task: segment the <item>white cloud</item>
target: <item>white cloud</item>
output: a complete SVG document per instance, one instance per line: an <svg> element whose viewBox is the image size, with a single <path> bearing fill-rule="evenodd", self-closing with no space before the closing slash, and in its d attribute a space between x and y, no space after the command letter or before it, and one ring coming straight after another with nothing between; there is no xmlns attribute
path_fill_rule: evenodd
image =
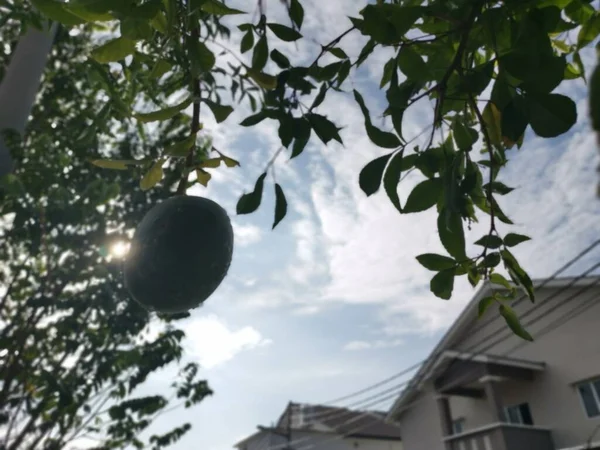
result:
<svg viewBox="0 0 600 450"><path fill-rule="evenodd" d="M401 339L395 339L391 340L380 340L370 341L356 340L348 342L343 348L344 350L351 351L357 351L377 349L391 348L400 346L406 343Z"/></svg>
<svg viewBox="0 0 600 450"><path fill-rule="evenodd" d="M244 247L258 242L262 239L263 231L260 227L250 224L242 224L237 221L233 221L232 225L234 232L235 245Z"/></svg>
<svg viewBox="0 0 600 450"><path fill-rule="evenodd" d="M184 326L186 337L185 345L188 351L188 355L197 359L203 368L210 369L225 363L241 352L269 345L272 341L263 337L255 328L248 326L235 330L230 329L227 324L216 316L212 315L195 318Z"/></svg>

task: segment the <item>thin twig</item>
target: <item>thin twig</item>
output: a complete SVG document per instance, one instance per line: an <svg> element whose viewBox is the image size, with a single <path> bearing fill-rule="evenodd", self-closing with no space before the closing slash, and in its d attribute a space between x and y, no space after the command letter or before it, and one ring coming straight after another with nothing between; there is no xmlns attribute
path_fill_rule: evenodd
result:
<svg viewBox="0 0 600 450"><path fill-rule="evenodd" d="M201 98L200 79L199 77L195 77L192 82L193 95L194 99L192 120L191 127L191 135L196 136L200 128L200 110ZM190 171L194 164L195 148L196 146L194 142L190 149L185 162L182 175L177 188L177 195L185 195ZM191 42L195 42L199 40L199 30L196 22L190 34Z"/></svg>
<svg viewBox="0 0 600 450"><path fill-rule="evenodd" d="M323 55L332 48L336 45L347 35L351 32L356 29L355 26L352 26L330 42L324 46L323 45L320 53L311 64L309 67L310 68L315 66Z"/></svg>

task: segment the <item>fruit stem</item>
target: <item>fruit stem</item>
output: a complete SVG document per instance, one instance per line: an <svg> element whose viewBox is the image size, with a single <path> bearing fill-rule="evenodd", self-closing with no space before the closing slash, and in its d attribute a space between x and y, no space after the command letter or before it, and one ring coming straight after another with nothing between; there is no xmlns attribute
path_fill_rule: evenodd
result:
<svg viewBox="0 0 600 450"><path fill-rule="evenodd" d="M201 96L200 77L194 77L192 81L193 99L194 97L191 130L191 134L195 136L198 132L200 128L200 112ZM186 195L186 191L190 169L194 164L194 155L196 147L195 141L190 149L185 162L182 175L177 188L177 195ZM196 23L190 33L192 42L195 42L199 40L199 30Z"/></svg>

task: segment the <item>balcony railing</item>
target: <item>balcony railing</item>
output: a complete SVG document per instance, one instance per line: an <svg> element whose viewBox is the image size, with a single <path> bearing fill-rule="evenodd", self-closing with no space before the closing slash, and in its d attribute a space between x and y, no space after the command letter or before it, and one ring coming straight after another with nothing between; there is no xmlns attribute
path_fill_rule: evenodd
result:
<svg viewBox="0 0 600 450"><path fill-rule="evenodd" d="M538 427L505 423L496 423L488 425L443 438L451 450L555 450L550 430Z"/></svg>

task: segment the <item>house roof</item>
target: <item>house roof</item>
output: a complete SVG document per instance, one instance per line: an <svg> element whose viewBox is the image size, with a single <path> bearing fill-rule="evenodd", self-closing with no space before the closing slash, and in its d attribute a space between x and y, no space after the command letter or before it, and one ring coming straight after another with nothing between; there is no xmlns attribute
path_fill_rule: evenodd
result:
<svg viewBox="0 0 600 450"><path fill-rule="evenodd" d="M480 300L491 293L491 285L487 280L475 294L427 358L423 363L396 400L387 414L387 419L390 420L396 415L402 412L401 408L407 404L418 392L423 381L428 379L433 369L438 365L440 360L451 355L448 351L455 339L464 333L471 323L473 317L477 317L478 304ZM589 276L587 277L570 277L556 278L552 280L543 279L533 280L534 288L544 287L545 288L559 288L571 285L573 287L588 286L597 282L599 276ZM526 362L530 364L540 364L535 362ZM491 355L484 355L490 359Z"/></svg>
<svg viewBox="0 0 600 450"><path fill-rule="evenodd" d="M304 431L315 433L330 434L336 436L397 441L401 440L400 429L397 425L385 422L387 413L382 411L357 411L339 407L324 405L289 403L286 409L282 414L274 427L265 427L259 426L257 431L251 435L241 440L234 445L235 448L242 448L247 442L266 433L272 433L282 435L288 433L286 415L294 408L301 408L305 418L305 422L303 426L294 425L292 431Z"/></svg>
<svg viewBox="0 0 600 450"><path fill-rule="evenodd" d="M332 432L350 437L360 437L378 439L399 440L401 439L399 426L385 422L386 413L379 411L356 411L338 407L322 405L303 405L305 408L310 409L310 416L314 417L314 422L317 422L331 429Z"/></svg>

